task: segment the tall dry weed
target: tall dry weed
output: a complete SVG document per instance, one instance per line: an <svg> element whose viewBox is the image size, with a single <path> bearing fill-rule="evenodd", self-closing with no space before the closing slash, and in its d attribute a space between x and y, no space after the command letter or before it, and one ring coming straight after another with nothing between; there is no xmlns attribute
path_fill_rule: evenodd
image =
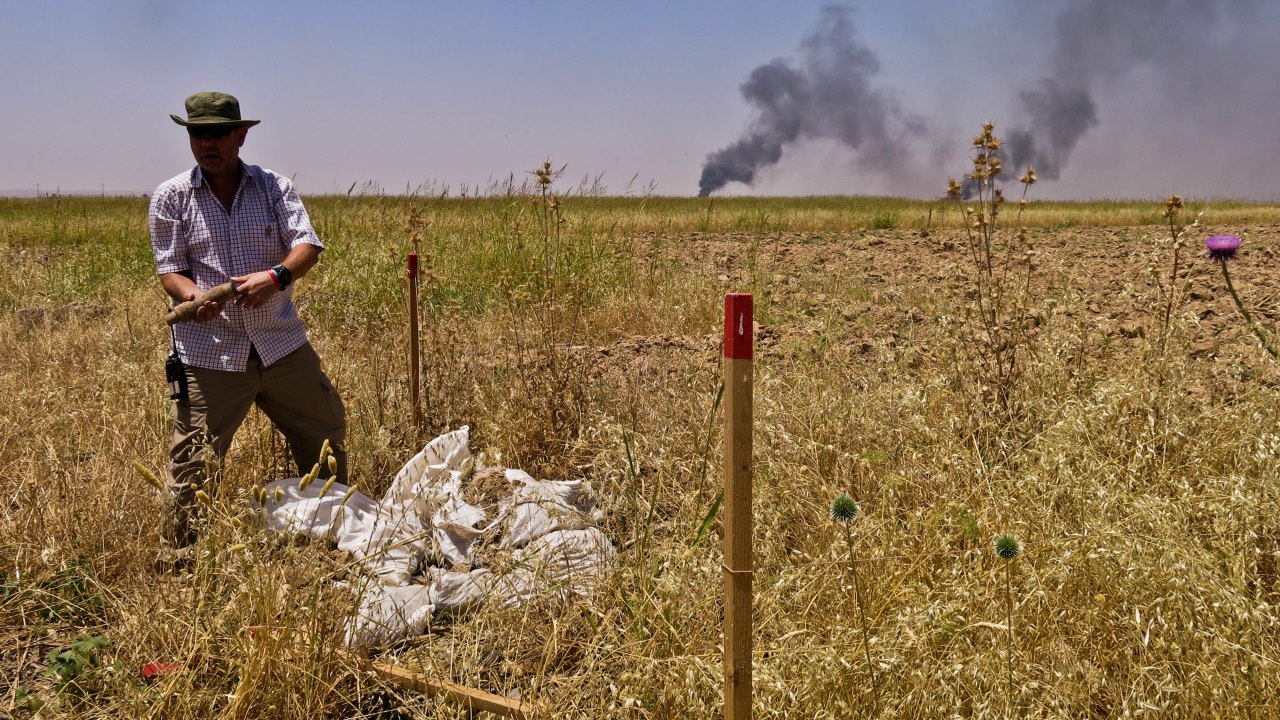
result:
<svg viewBox="0 0 1280 720"><path fill-rule="evenodd" d="M1030 294L1036 254L1022 219L1028 189L1036 182L1035 168L1028 168L1018 181L1023 185L1011 229L1004 226L1005 200L1001 176L1004 172L1000 140L994 133L994 123L987 122L971 144L972 169L962 185L949 177L947 195L963 207L965 244L972 263L972 303L966 307L966 318L958 348L968 360L961 372L971 371L978 399L971 412L996 428L982 428L980 440L984 445L1000 442L987 438L992 432L999 433L1021 416L1019 389L1037 320L1036 309L1037 299Z"/></svg>

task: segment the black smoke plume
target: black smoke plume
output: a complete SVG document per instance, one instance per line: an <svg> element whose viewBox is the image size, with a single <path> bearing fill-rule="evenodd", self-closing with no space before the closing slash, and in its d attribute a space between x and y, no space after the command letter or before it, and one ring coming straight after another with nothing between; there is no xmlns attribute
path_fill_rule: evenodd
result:
<svg viewBox="0 0 1280 720"><path fill-rule="evenodd" d="M1097 108L1088 91L1077 87L1065 87L1054 79L1044 79L1039 87L1021 91L1019 95L1029 127L1039 129L1039 135L1033 135L1031 130L1020 128L1009 132L1006 148L1011 162L1010 168L1019 172L1030 166L1035 167L1040 178L1051 180L1057 179L1071 152L1087 131L1098 123Z"/></svg>
<svg viewBox="0 0 1280 720"><path fill-rule="evenodd" d="M876 172L890 171L903 160L909 140L924 133L924 122L904 113L891 93L871 83L880 66L875 54L857 39L853 10L847 7L831 5L823 8L816 28L801 44L794 60L776 59L753 70L740 89L745 100L756 109L756 116L741 139L708 155L699 183L699 196L705 196L734 181L752 184L761 168L778 163L787 144L806 139L833 139L856 151L859 163Z"/></svg>
<svg viewBox="0 0 1280 720"><path fill-rule="evenodd" d="M1071 154L1087 132L1101 121L1094 97L1101 86L1145 65L1156 69L1155 76L1174 82L1189 60L1203 62L1207 43L1225 19L1246 22L1262 5L1261 0L1078 0L1068 3L1055 22L1050 74L1039 83L1018 93L1023 114L1022 125L1007 134L1007 169L1016 175L1033 165L1041 179L1058 179Z"/></svg>

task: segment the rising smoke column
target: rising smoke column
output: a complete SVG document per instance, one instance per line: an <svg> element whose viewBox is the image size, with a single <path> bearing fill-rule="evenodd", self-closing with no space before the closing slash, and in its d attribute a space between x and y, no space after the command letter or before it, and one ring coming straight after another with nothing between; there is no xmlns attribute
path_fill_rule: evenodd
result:
<svg viewBox="0 0 1280 720"><path fill-rule="evenodd" d="M1021 126L1008 133L1006 145L1009 161L1005 167L1017 174L1033 165L1042 179L1057 179L1077 144L1100 120L1094 97L1102 84L1117 80L1138 67L1150 67L1163 82L1174 82L1189 62L1206 63L1206 47L1224 20L1247 21L1262 4L1262 0L1077 0L1070 2L1056 20L1049 75L1034 86L1023 89L1019 94L1023 117Z"/></svg>
<svg viewBox="0 0 1280 720"><path fill-rule="evenodd" d="M751 184L761 168L778 163L785 145L804 139L833 139L858 152L859 163L879 172L892 170L905 156L909 139L924 134L924 122L905 114L890 93L871 84L880 64L873 52L858 41L852 8L831 5L823 8L816 29L801 44L794 62L778 58L753 70L740 89L745 100L755 108L757 115L740 140L708 155L699 183L699 196L705 196L733 181Z"/></svg>

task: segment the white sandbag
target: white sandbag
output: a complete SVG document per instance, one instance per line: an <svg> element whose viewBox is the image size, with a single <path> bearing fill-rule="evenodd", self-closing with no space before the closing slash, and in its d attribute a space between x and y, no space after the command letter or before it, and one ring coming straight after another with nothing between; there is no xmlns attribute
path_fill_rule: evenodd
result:
<svg viewBox="0 0 1280 720"><path fill-rule="evenodd" d="M447 567L473 563L472 545L489 530L489 526L483 524L487 518L485 513L482 509L469 504L462 500L460 489L455 489L444 502L432 518L433 527L432 536L434 543L433 550L439 553Z"/></svg>
<svg viewBox="0 0 1280 720"><path fill-rule="evenodd" d="M478 569L468 572L448 571L432 568L430 572L433 603L438 613L460 613L479 607L490 595L489 585L493 575L488 569Z"/></svg>
<svg viewBox="0 0 1280 720"><path fill-rule="evenodd" d="M537 538L528 545L515 553L516 560L524 564L533 573L539 588L555 588L559 590L561 599L568 599L564 591L571 590L578 594L586 594L592 591L594 580L613 559L615 551L610 539L597 527L588 527L581 529L553 531Z"/></svg>
<svg viewBox="0 0 1280 720"><path fill-rule="evenodd" d="M423 632L429 623L435 610L431 600L431 587L423 585L390 586L375 582L368 582L360 590L361 603L356 615L348 621L345 636L346 644L354 646L380 647Z"/></svg>
<svg viewBox="0 0 1280 720"><path fill-rule="evenodd" d="M507 482L494 517L464 498L464 483L472 479L468 427L436 437L400 469L380 503L336 483L324 494L316 483L301 491L296 478L269 483L266 510L268 528L329 540L352 554L368 579L359 586L360 606L348 625L347 643L378 647L424 632L434 612L461 613L491 602L510 607L547 593L563 599L592 591L594 581L614 558L613 545L597 526L602 517L589 486L581 481L538 481L519 469L506 469L502 476ZM510 569L500 574L488 568L490 552L502 552ZM491 498L495 488L484 488Z"/></svg>
<svg viewBox="0 0 1280 720"><path fill-rule="evenodd" d="M349 487L335 482L322 496L323 483L312 483L304 490L299 490L300 477L275 481L266 485L266 520L268 528L278 531L299 533L319 539L332 538L356 532L369 525L380 509L377 502L357 491L346 497Z"/></svg>
<svg viewBox="0 0 1280 720"><path fill-rule="evenodd" d="M583 481L537 481L522 470L508 469L505 474L515 488L510 499L501 503L502 513L511 515L503 541L504 545L515 548L522 547L537 538L560 529L575 529L592 525L601 520L593 495Z"/></svg>
<svg viewBox="0 0 1280 720"><path fill-rule="evenodd" d="M267 484L266 519L267 527L274 530L301 534L334 542L339 549L351 552L367 571L389 584L404 585L421 568L429 535L417 515L399 506L379 504L360 492L349 492L348 486L335 483L322 495L323 484L312 482L303 490L298 489L300 478L289 478Z"/></svg>

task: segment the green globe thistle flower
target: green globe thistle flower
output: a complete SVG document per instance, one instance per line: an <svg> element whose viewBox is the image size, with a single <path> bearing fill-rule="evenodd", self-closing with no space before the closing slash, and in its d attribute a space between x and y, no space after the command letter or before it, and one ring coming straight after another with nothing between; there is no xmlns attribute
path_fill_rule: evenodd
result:
<svg viewBox="0 0 1280 720"><path fill-rule="evenodd" d="M847 524L856 519L860 511L859 503L846 493L842 493L834 499L831 505L830 512L832 519L838 522Z"/></svg>
<svg viewBox="0 0 1280 720"><path fill-rule="evenodd" d="M1002 534L995 539L994 544L996 553L1002 558L1006 560L1012 560L1021 552L1022 548L1020 541L1015 536L1007 534Z"/></svg>

